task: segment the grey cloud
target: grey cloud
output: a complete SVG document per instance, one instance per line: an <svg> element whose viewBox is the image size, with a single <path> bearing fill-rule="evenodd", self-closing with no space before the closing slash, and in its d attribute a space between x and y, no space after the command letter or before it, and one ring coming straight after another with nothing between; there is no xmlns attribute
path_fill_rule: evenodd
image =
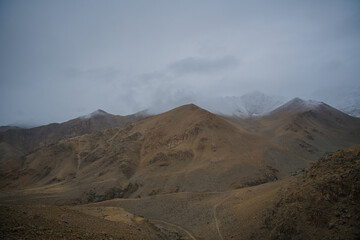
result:
<svg viewBox="0 0 360 240"><path fill-rule="evenodd" d="M339 91L343 88L358 89L360 85L359 77L360 73L360 2L351 0L285 1L281 0L239 1L232 0L220 1L168 1L164 0L146 1L98 1L94 0L62 1L33 0L29 1L0 1L0 125L25 122L42 124L63 121L100 109L116 114L128 114L148 108L155 113L188 102L205 102L212 98L227 96L240 96L247 92L257 90L276 95L319 99L327 93L317 94L318 90L327 88L326 92Z"/></svg>
<svg viewBox="0 0 360 240"><path fill-rule="evenodd" d="M101 81L103 82L112 81L119 78L121 76L121 72L119 70L112 68L100 68L84 69L80 69L72 67L64 70L63 69L64 75L67 79L85 79L93 81Z"/></svg>
<svg viewBox="0 0 360 240"><path fill-rule="evenodd" d="M238 66L239 60L234 56L223 56L225 57L217 58L194 57L190 57L182 59L169 65L168 68L169 70L174 72L177 74L208 74L219 71L224 71Z"/></svg>

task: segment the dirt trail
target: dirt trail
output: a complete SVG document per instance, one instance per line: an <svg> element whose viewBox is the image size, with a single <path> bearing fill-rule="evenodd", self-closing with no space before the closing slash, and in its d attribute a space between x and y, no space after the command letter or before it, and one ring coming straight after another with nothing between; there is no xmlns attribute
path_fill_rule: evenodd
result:
<svg viewBox="0 0 360 240"><path fill-rule="evenodd" d="M156 222L161 223L172 226L173 227L177 228L186 233L192 240L196 240L196 239L192 233L188 230L179 225L172 223L161 220L155 219L148 219L152 222Z"/></svg>
<svg viewBox="0 0 360 240"><path fill-rule="evenodd" d="M81 169L80 168L81 163L80 150L77 154L77 170Z"/></svg>
<svg viewBox="0 0 360 240"><path fill-rule="evenodd" d="M215 205L213 207L213 213L214 217L217 230L219 237L220 240L224 240L224 239L221 233L219 226L219 220L217 218L216 208L219 206L232 196L231 193L230 195L226 197Z"/></svg>

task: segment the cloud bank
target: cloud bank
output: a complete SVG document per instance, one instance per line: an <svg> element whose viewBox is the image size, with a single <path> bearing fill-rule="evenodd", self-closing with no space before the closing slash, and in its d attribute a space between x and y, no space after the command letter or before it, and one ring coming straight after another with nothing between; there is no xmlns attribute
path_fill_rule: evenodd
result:
<svg viewBox="0 0 360 240"><path fill-rule="evenodd" d="M360 3L356 1L281 1L167 1L163 0L147 1L51 1L36 0L32 1L0 1L0 125L25 123L38 125L53 122L60 122L101 109L114 114L130 114L147 108L156 113L190 102L206 102L212 99L230 96L240 96L245 93L257 90L274 95L310 98L317 100L337 101L330 92L347 92L359 88L360 58Z"/></svg>

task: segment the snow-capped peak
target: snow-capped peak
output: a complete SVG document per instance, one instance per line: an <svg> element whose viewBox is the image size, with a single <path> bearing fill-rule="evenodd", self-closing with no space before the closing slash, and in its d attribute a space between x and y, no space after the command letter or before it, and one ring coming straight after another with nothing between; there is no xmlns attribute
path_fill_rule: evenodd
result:
<svg viewBox="0 0 360 240"><path fill-rule="evenodd" d="M284 99L280 97L276 96L270 96L265 94L258 91L256 91L241 96L241 100L246 110L248 116L256 116L263 115L269 112L278 107L284 103Z"/></svg>
<svg viewBox="0 0 360 240"><path fill-rule="evenodd" d="M324 103L322 102L321 102L313 100L304 100L300 98L295 98L293 99L284 105L284 107L286 106L290 106L295 108L310 109L316 108Z"/></svg>
<svg viewBox="0 0 360 240"><path fill-rule="evenodd" d="M285 102L283 98L276 96L270 96L265 94L258 91L248 93L241 96L230 96L217 98L202 104L202 103L198 104L202 107L212 112L223 115L233 115L244 118L249 117L256 116L260 116L265 114L273 110L278 107Z"/></svg>

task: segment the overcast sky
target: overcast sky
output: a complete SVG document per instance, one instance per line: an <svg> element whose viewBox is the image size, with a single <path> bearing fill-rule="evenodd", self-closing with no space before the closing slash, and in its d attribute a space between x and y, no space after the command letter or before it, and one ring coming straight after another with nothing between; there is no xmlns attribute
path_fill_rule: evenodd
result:
<svg viewBox="0 0 360 240"><path fill-rule="evenodd" d="M288 97L320 98L326 96L326 92L335 92L340 88L345 94L348 89L360 89L360 1L332 0L316 1L312 0L262 1L205 1L187 0L177 1L160 0L128 1L114 1L64 0L58 1L0 0L0 125L17 124L41 124L64 121L93 111L100 108L113 114L129 114L145 109L160 111L185 103L224 96L238 96L251 91L258 90L266 93Z"/></svg>

